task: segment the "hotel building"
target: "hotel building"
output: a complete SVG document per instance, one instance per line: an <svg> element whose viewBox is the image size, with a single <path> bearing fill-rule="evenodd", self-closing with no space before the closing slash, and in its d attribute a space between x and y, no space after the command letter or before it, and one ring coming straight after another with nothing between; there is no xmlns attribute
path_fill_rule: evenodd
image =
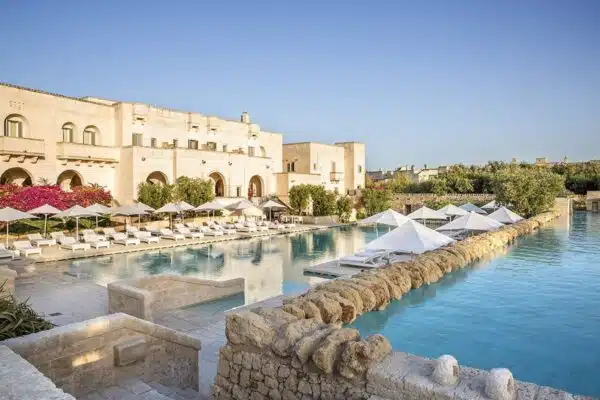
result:
<svg viewBox="0 0 600 400"><path fill-rule="evenodd" d="M283 136L279 133L262 130L245 111L237 122L203 114L156 107L146 104L115 101L92 97L76 98L0 83L0 119L3 123L0 139L0 182L21 185L56 183L67 189L76 185L98 184L110 190L120 204L131 203L137 196L137 188L140 183L171 184L181 175L213 180L215 193L219 197L248 197L257 202L270 195L278 195L285 201L291 186L304 183L319 184L341 193L351 193L364 186L365 145L353 142L330 145L314 143L283 144Z"/></svg>

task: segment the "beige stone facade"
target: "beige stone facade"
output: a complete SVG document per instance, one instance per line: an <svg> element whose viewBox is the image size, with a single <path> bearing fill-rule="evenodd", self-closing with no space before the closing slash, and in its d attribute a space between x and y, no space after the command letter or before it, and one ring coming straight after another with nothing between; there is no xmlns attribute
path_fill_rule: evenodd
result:
<svg viewBox="0 0 600 400"><path fill-rule="evenodd" d="M357 142L336 143L332 145L313 142L304 142L300 143L283 144L282 172L277 174L277 195L282 198L286 198L290 189L295 185L306 184L322 185L326 189L342 194L353 194L355 190L364 188L365 182L365 145Z"/></svg>
<svg viewBox="0 0 600 400"><path fill-rule="evenodd" d="M0 139L0 182L17 184L58 183L66 187L94 183L107 187L119 203L129 203L136 198L138 185L143 182L173 183L180 175L214 180L217 197L254 197L259 198L278 193L287 193L290 182L277 176L285 171L283 136L278 133L264 131L244 112L238 122L200 114L155 107L147 104L121 102L90 97L76 98L53 94L6 84L0 84L0 119L3 123ZM310 144L312 150L297 156L304 157L295 164L307 174L319 174L327 188L342 191L364 185L364 144L345 143L338 145ZM360 171L350 174L346 172L349 162L360 163ZM309 165L319 165L319 171L311 171ZM349 181L344 181L345 171ZM278 188L278 182L282 182L283 187Z"/></svg>

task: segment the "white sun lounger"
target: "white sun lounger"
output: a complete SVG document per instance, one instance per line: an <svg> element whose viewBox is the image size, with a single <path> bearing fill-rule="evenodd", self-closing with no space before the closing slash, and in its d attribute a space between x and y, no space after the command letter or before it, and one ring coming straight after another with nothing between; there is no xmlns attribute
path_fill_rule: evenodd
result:
<svg viewBox="0 0 600 400"><path fill-rule="evenodd" d="M132 245L136 246L140 244L140 240L137 238L133 238L129 237L124 233L116 233L113 237L113 243L116 244L121 244L125 246Z"/></svg>
<svg viewBox="0 0 600 400"><path fill-rule="evenodd" d="M82 243L78 242L75 238L68 236L63 236L58 239L58 240L61 247L70 250L74 251L79 250L87 251L91 247L89 243Z"/></svg>
<svg viewBox="0 0 600 400"><path fill-rule="evenodd" d="M114 228L110 227L108 228L104 228L102 229L105 236L110 239L114 239L117 234L117 233Z"/></svg>
<svg viewBox="0 0 600 400"><path fill-rule="evenodd" d="M175 233L169 229L163 228L164 229L160 229L160 234L162 239L163 238L177 241L178 240L185 240L185 236L179 233Z"/></svg>
<svg viewBox="0 0 600 400"><path fill-rule="evenodd" d="M235 229L227 225L222 225L214 221L211 225L210 222L208 226L212 231L222 232L222 233L227 235L231 235L236 233Z"/></svg>
<svg viewBox="0 0 600 400"><path fill-rule="evenodd" d="M134 237L145 243L159 243L160 239L158 236L152 236L151 232L145 231L141 231L137 232L134 232Z"/></svg>
<svg viewBox="0 0 600 400"><path fill-rule="evenodd" d="M47 246L52 246L57 244L56 240L54 239L46 239L42 237L40 233L36 233L34 234L28 234L27 237L28 238L30 242L39 247L46 245Z"/></svg>
<svg viewBox="0 0 600 400"><path fill-rule="evenodd" d="M249 233L252 232L256 232L258 231L256 227L249 227L244 225L240 223L236 223L235 225L234 223L235 229L239 232L245 232Z"/></svg>
<svg viewBox="0 0 600 400"><path fill-rule="evenodd" d="M274 222L269 223L268 227L269 229L278 230L282 230L286 229L285 225L282 224L276 221L272 221Z"/></svg>
<svg viewBox="0 0 600 400"><path fill-rule="evenodd" d="M126 230L127 234L134 236L136 232L139 232L139 229L135 226L128 226Z"/></svg>
<svg viewBox="0 0 600 400"><path fill-rule="evenodd" d="M83 236L83 238L84 242L89 244L92 247L96 249L103 248L110 248L110 242L106 240L104 236L95 234L88 234Z"/></svg>
<svg viewBox="0 0 600 400"><path fill-rule="evenodd" d="M13 246L15 250L19 251L19 254L24 256L27 257L30 255L40 254L42 253L42 249L38 247L34 247L28 240L24 241L17 241L13 242Z"/></svg>
<svg viewBox="0 0 600 400"><path fill-rule="evenodd" d="M270 229L266 226L264 226L260 225L260 226L253 222L246 222L244 225L247 227L252 228L256 228L256 230L260 232L263 231L267 231Z"/></svg>
<svg viewBox="0 0 600 400"><path fill-rule="evenodd" d="M379 251L363 251L350 256L341 257L339 260L340 265L357 267L366 268L375 268L379 267L388 263L387 257L390 253Z"/></svg>
<svg viewBox="0 0 600 400"><path fill-rule="evenodd" d="M203 233L206 236L222 236L225 234L224 231L210 229L209 227L205 226L201 226L200 228L199 226L199 231Z"/></svg>
<svg viewBox="0 0 600 400"><path fill-rule="evenodd" d="M51 232L50 235L51 238L57 240L55 241L59 241L60 238L65 236L64 232L60 231L56 231L58 232Z"/></svg>
<svg viewBox="0 0 600 400"><path fill-rule="evenodd" d="M7 250L4 245L5 244L0 244L0 259L14 258L15 254L16 253L12 250Z"/></svg>
<svg viewBox="0 0 600 400"><path fill-rule="evenodd" d="M189 228L182 226L178 227L176 227L176 232L183 235L187 238L191 238L193 239L200 238L201 238L205 235L201 232L191 232Z"/></svg>

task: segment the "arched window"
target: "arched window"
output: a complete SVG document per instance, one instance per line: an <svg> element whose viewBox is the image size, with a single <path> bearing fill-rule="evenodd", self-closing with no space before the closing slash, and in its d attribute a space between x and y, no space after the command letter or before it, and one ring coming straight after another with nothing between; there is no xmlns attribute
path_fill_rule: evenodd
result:
<svg viewBox="0 0 600 400"><path fill-rule="evenodd" d="M287 172L290 172L291 170L291 164L289 163L287 163Z"/></svg>
<svg viewBox="0 0 600 400"><path fill-rule="evenodd" d="M83 134L83 144L91 145L95 145L99 143L99 131L97 127L93 126L88 126L84 129Z"/></svg>
<svg viewBox="0 0 600 400"><path fill-rule="evenodd" d="M336 170L336 163L337 162L333 161L331 163L331 172L334 172L335 174Z"/></svg>
<svg viewBox="0 0 600 400"><path fill-rule="evenodd" d="M295 162L292 162L291 165L291 171L294 172L295 172Z"/></svg>
<svg viewBox="0 0 600 400"><path fill-rule="evenodd" d="M360 165L358 165L358 173L362 173L362 166Z"/></svg>
<svg viewBox="0 0 600 400"><path fill-rule="evenodd" d="M267 157L266 151L265 147L261 146L260 147L260 156L263 157Z"/></svg>
<svg viewBox="0 0 600 400"><path fill-rule="evenodd" d="M70 123L65 123L62 127L62 141L66 143L70 143L74 142L75 127L74 124Z"/></svg>
<svg viewBox="0 0 600 400"><path fill-rule="evenodd" d="M27 120L21 115L16 114L12 114L7 117L4 122L4 136L15 137L21 138L26 136Z"/></svg>

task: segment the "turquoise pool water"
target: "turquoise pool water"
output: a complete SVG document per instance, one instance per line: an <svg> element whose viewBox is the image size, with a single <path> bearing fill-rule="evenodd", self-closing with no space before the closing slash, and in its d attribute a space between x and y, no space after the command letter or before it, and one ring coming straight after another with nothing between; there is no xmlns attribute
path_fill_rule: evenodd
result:
<svg viewBox="0 0 600 400"><path fill-rule="evenodd" d="M380 332L389 339L396 350L432 357L452 353L462 365L487 369L498 367L508 367L517 379L564 389L574 393L600 397L600 244L600 214L578 212L570 219L521 238L503 254L487 262L482 262L472 268L457 271L433 285L414 290L399 301L394 301L384 312L372 312L362 316L353 324L363 336Z"/></svg>
<svg viewBox="0 0 600 400"><path fill-rule="evenodd" d="M123 254L57 263L60 267L72 275L104 285L115 280L163 273L169 273L195 276L203 278L223 280L238 277L245 277L245 304L249 304L282 294L288 295L300 292L323 279L303 275L303 267L335 259L341 256L351 254L360 249L379 234L386 233L386 228L376 231L372 228L350 226L302 233L216 243L210 246L210 252L218 257L207 257L209 246L191 246L144 252Z"/></svg>

